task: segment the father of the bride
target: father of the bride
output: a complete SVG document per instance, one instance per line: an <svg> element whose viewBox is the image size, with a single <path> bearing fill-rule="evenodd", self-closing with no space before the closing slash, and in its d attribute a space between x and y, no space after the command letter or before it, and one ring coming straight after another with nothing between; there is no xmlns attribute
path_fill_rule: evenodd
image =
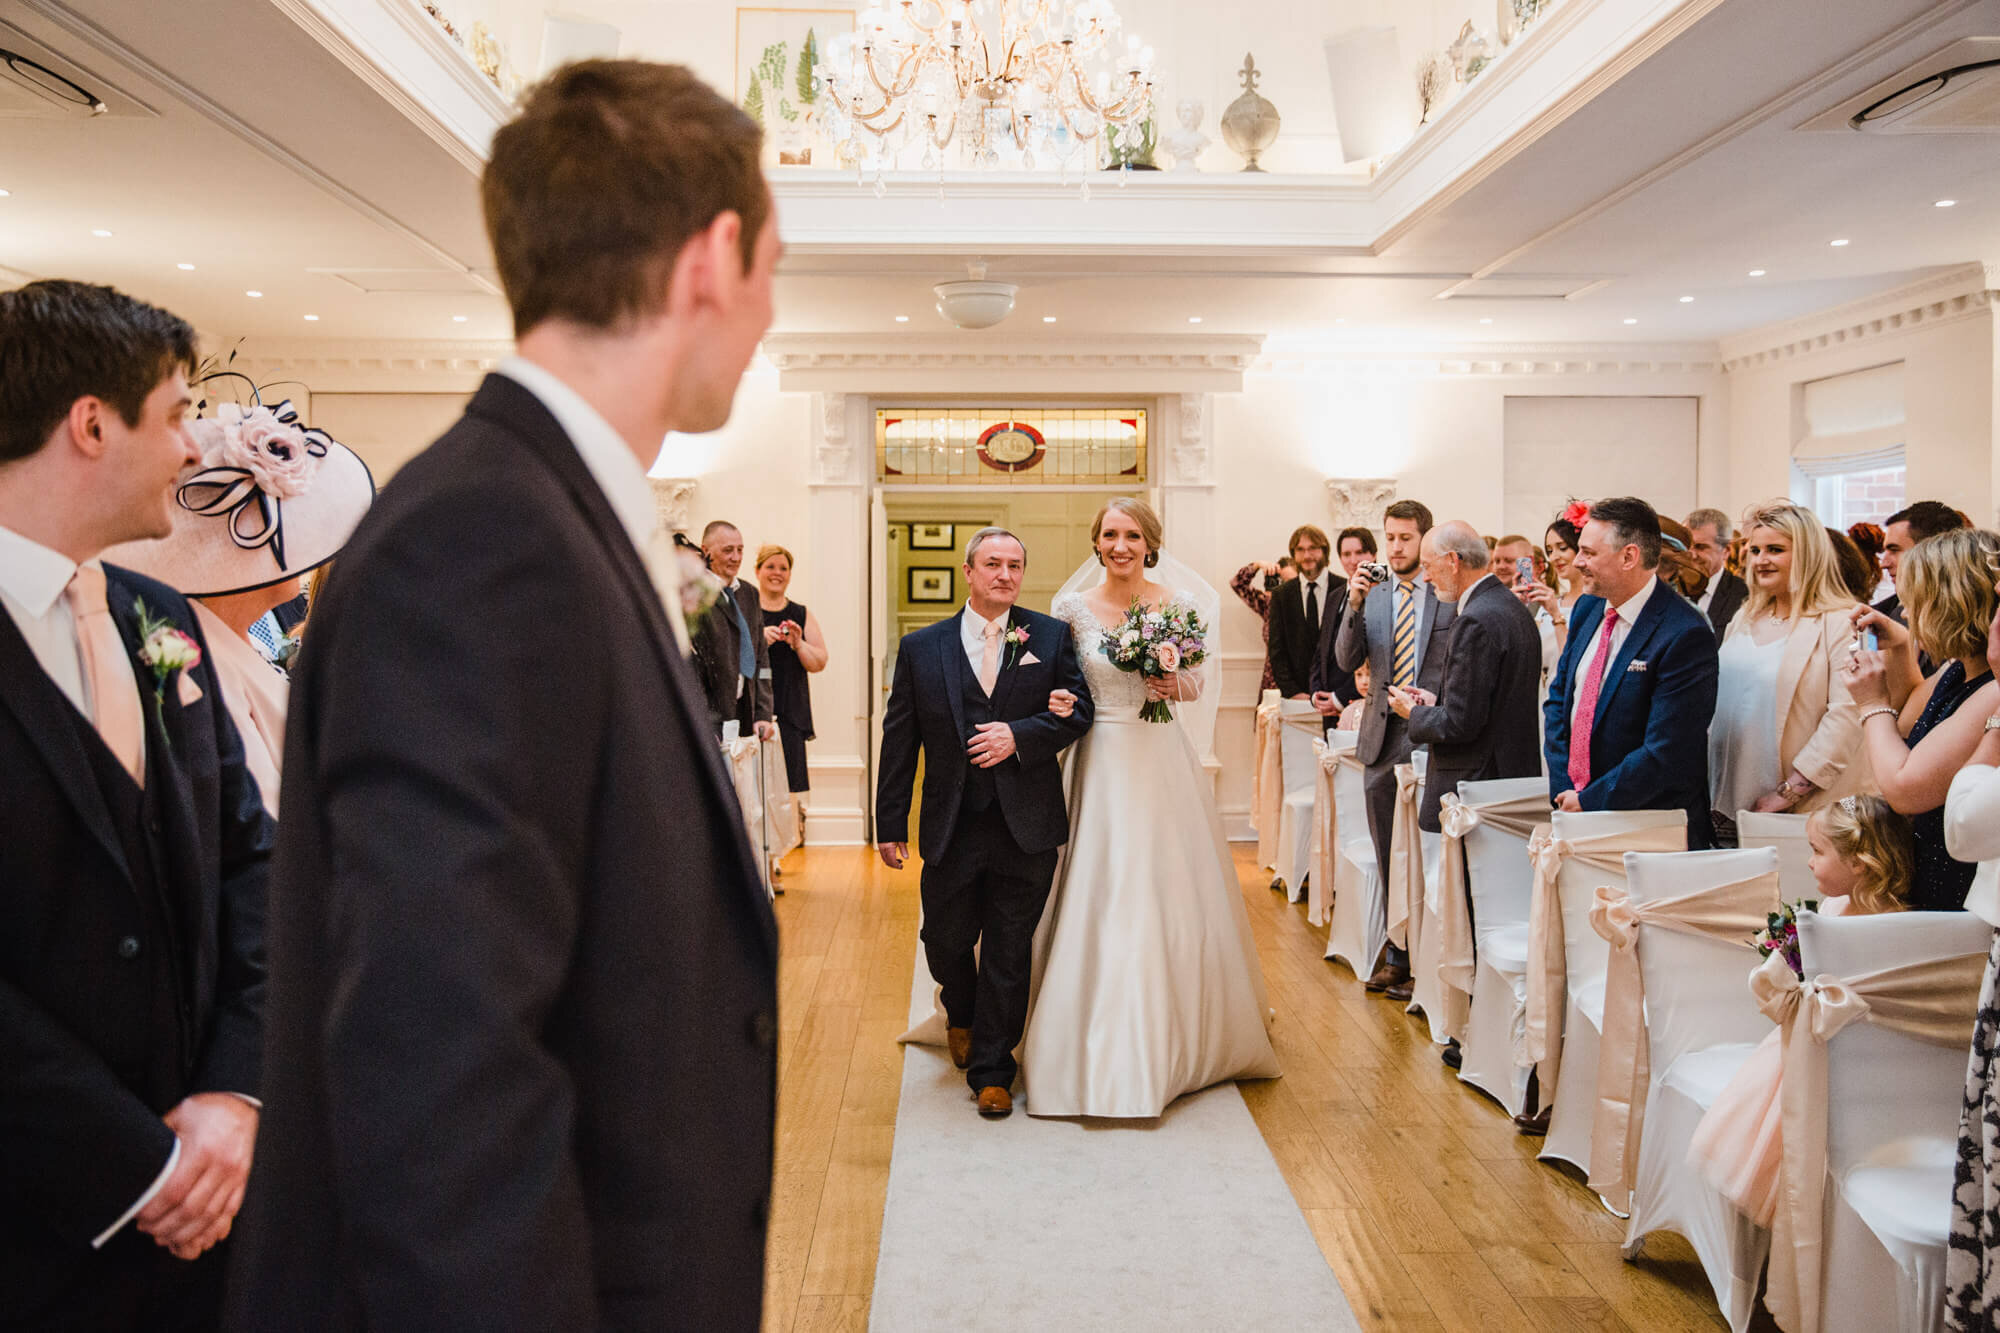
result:
<svg viewBox="0 0 2000 1333"><path fill-rule="evenodd" d="M969 539L965 561L969 600L960 613L902 638L884 719L876 803L877 851L892 870L906 860L910 798L920 752L925 762L921 825L923 940L929 971L941 988L952 1060L965 1071L983 1117L1008 1116L1027 1008L1033 936L1046 902L1068 824L1057 756L1089 728L1093 704L1066 624L1016 606L1027 558L1019 539L1000 528L984 528ZM1056 688L1077 696L1071 716L1058 717L1046 708Z"/></svg>

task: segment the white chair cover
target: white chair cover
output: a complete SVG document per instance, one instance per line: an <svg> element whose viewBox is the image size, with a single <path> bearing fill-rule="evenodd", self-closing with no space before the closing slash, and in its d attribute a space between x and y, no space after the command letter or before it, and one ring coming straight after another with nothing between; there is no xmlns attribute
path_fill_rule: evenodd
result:
<svg viewBox="0 0 2000 1333"><path fill-rule="evenodd" d="M1512 1115L1523 1113L1529 1070L1514 1059L1525 1025L1526 976L1532 877L1526 847L1533 829L1548 820L1548 785L1543 777L1460 783L1458 793L1445 795L1440 818L1444 831L1439 890L1440 980L1443 985L1463 984L1469 969L1471 994L1461 1053L1460 1079L1495 1098ZM1470 888L1471 910L1469 923L1453 916L1461 863Z"/></svg>
<svg viewBox="0 0 2000 1333"><path fill-rule="evenodd" d="M1598 887L1626 888L1623 855L1629 851L1685 851L1685 813L1681 811L1639 811L1553 812L1550 837L1539 849L1531 848L1537 867L1535 900L1531 906L1531 952L1528 981L1528 1058L1541 1063L1543 1096L1555 1082L1550 1125L1539 1157L1566 1161L1588 1172L1597 1096L1597 1060L1609 947L1588 923ZM1553 1032L1546 1029L1550 1012L1562 1015ZM1623 1200L1612 1200L1613 1210L1624 1217ZM1554 974L1553 959L1562 959L1562 972Z"/></svg>
<svg viewBox="0 0 2000 1333"><path fill-rule="evenodd" d="M1787 903L1816 898L1819 894L1808 864L1811 853L1805 830L1811 815L1738 811L1737 818L1739 845L1744 848L1771 847L1778 851L1782 899Z"/></svg>
<svg viewBox="0 0 2000 1333"><path fill-rule="evenodd" d="M1322 737L1321 715L1308 704L1287 699L1280 706L1279 752L1283 785L1277 827L1276 879L1282 882L1292 903L1304 900L1311 859L1313 793L1317 769L1314 747Z"/></svg>
<svg viewBox="0 0 2000 1333"><path fill-rule="evenodd" d="M1759 960L1749 940L1779 901L1778 854L1769 847L1743 850L1626 855L1628 901L1638 920L1633 950L1641 978L1646 1056L1643 1114L1629 1129L1636 1142L1626 1253L1634 1256L1652 1230L1674 1230L1690 1242L1732 1330L1743 1333L1751 1320L1769 1243L1769 1232L1746 1219L1688 1163L1688 1146L1705 1111L1771 1028L1742 981ZM1615 994L1608 1001L1600 1063L1600 1104L1613 1062L1613 1013L1620 1000ZM1688 933L1687 923L1647 920L1649 911L1679 912L1715 932ZM1593 1152L1603 1159L1616 1132L1606 1128L1603 1109L1593 1133Z"/></svg>
<svg viewBox="0 0 2000 1333"><path fill-rule="evenodd" d="M1364 790L1364 768L1350 747L1341 752L1333 781L1338 841L1332 907L1325 957L1344 961L1360 980L1371 974L1387 942L1385 890L1368 825Z"/></svg>
<svg viewBox="0 0 2000 1333"><path fill-rule="evenodd" d="M1789 1014L1784 1097L1785 1171L1774 1235L1768 1302L1788 1333L1937 1329L1942 1323L1943 1271L1966 1062L1992 926L1964 912L1832 917L1805 914L1800 921L1801 956L1809 982L1801 986L1786 968L1779 988L1764 971L1766 1010ZM1815 1116L1824 1115L1824 1142L1815 1142Z"/></svg>
<svg viewBox="0 0 2000 1333"><path fill-rule="evenodd" d="M1404 934L1400 945L1409 951L1413 993L1406 1012L1423 1014L1434 1043L1441 1045L1462 1034L1466 1017L1464 992L1444 988L1439 976L1441 934L1438 917L1442 840L1440 835L1423 832L1417 827L1427 760L1427 752L1418 749L1409 763L1396 766L1397 798L1392 837L1388 907L1390 938L1395 941L1400 913Z"/></svg>
<svg viewBox="0 0 2000 1333"><path fill-rule="evenodd" d="M799 845L800 837L783 762L782 747L775 739L765 743L752 735L726 740L723 744L725 761L731 773L753 855L763 849L760 870L767 892L775 896L771 876L771 863Z"/></svg>

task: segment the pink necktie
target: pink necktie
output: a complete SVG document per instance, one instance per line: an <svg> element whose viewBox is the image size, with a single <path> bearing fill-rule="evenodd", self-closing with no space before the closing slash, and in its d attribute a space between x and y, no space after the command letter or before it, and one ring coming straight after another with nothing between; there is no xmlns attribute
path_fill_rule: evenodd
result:
<svg viewBox="0 0 2000 1333"><path fill-rule="evenodd" d="M999 649L1001 626L997 623L988 623L983 630L983 652L979 675L979 681L984 692L990 697L993 691L997 677Z"/></svg>
<svg viewBox="0 0 2000 1333"><path fill-rule="evenodd" d="M1608 663L1612 654L1614 632L1618 619L1616 607L1606 606L1598 648L1590 665L1577 703L1575 719L1572 731L1567 771L1575 788L1581 791L1590 780L1590 747L1595 713Z"/></svg>
<svg viewBox="0 0 2000 1333"><path fill-rule="evenodd" d="M64 592L75 621L80 652L99 735L133 780L143 786L142 737L143 722L139 697L115 664L125 656L125 647L108 610L105 577L100 569L80 566Z"/></svg>

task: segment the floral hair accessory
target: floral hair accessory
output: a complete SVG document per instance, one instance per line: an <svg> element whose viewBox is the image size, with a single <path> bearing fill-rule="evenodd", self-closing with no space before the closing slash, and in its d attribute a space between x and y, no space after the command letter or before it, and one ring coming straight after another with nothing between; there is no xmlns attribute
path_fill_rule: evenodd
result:
<svg viewBox="0 0 2000 1333"><path fill-rule="evenodd" d="M1858 801L1855 795L1850 794L1839 798L1838 805L1845 814L1851 817L1858 817Z"/></svg>
<svg viewBox="0 0 2000 1333"><path fill-rule="evenodd" d="M1565 507L1561 515L1562 520L1579 529L1588 521L1590 505L1587 501L1575 500Z"/></svg>
<svg viewBox="0 0 2000 1333"><path fill-rule="evenodd" d="M181 505L192 513L214 517L226 516L231 540L246 551L268 546L282 569L286 568L281 503L306 495L328 450L325 433L303 428L289 399L274 409L259 405L246 409L235 403L222 403L217 416L191 422L189 432L202 450L203 467L182 483L176 495Z"/></svg>

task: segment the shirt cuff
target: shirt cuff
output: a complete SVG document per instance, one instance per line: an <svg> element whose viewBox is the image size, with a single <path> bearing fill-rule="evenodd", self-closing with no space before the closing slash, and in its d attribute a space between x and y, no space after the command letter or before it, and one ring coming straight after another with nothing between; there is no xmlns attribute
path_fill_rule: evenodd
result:
<svg viewBox="0 0 2000 1333"><path fill-rule="evenodd" d="M263 1104L259 1098L244 1093L222 1090L222 1095L235 1097L261 1112Z"/></svg>
<svg viewBox="0 0 2000 1333"><path fill-rule="evenodd" d="M168 1158L162 1170L147 1190L109 1227L91 1242L93 1249L100 1249L152 1201L176 1169L182 1150L181 1140L176 1136Z"/></svg>

